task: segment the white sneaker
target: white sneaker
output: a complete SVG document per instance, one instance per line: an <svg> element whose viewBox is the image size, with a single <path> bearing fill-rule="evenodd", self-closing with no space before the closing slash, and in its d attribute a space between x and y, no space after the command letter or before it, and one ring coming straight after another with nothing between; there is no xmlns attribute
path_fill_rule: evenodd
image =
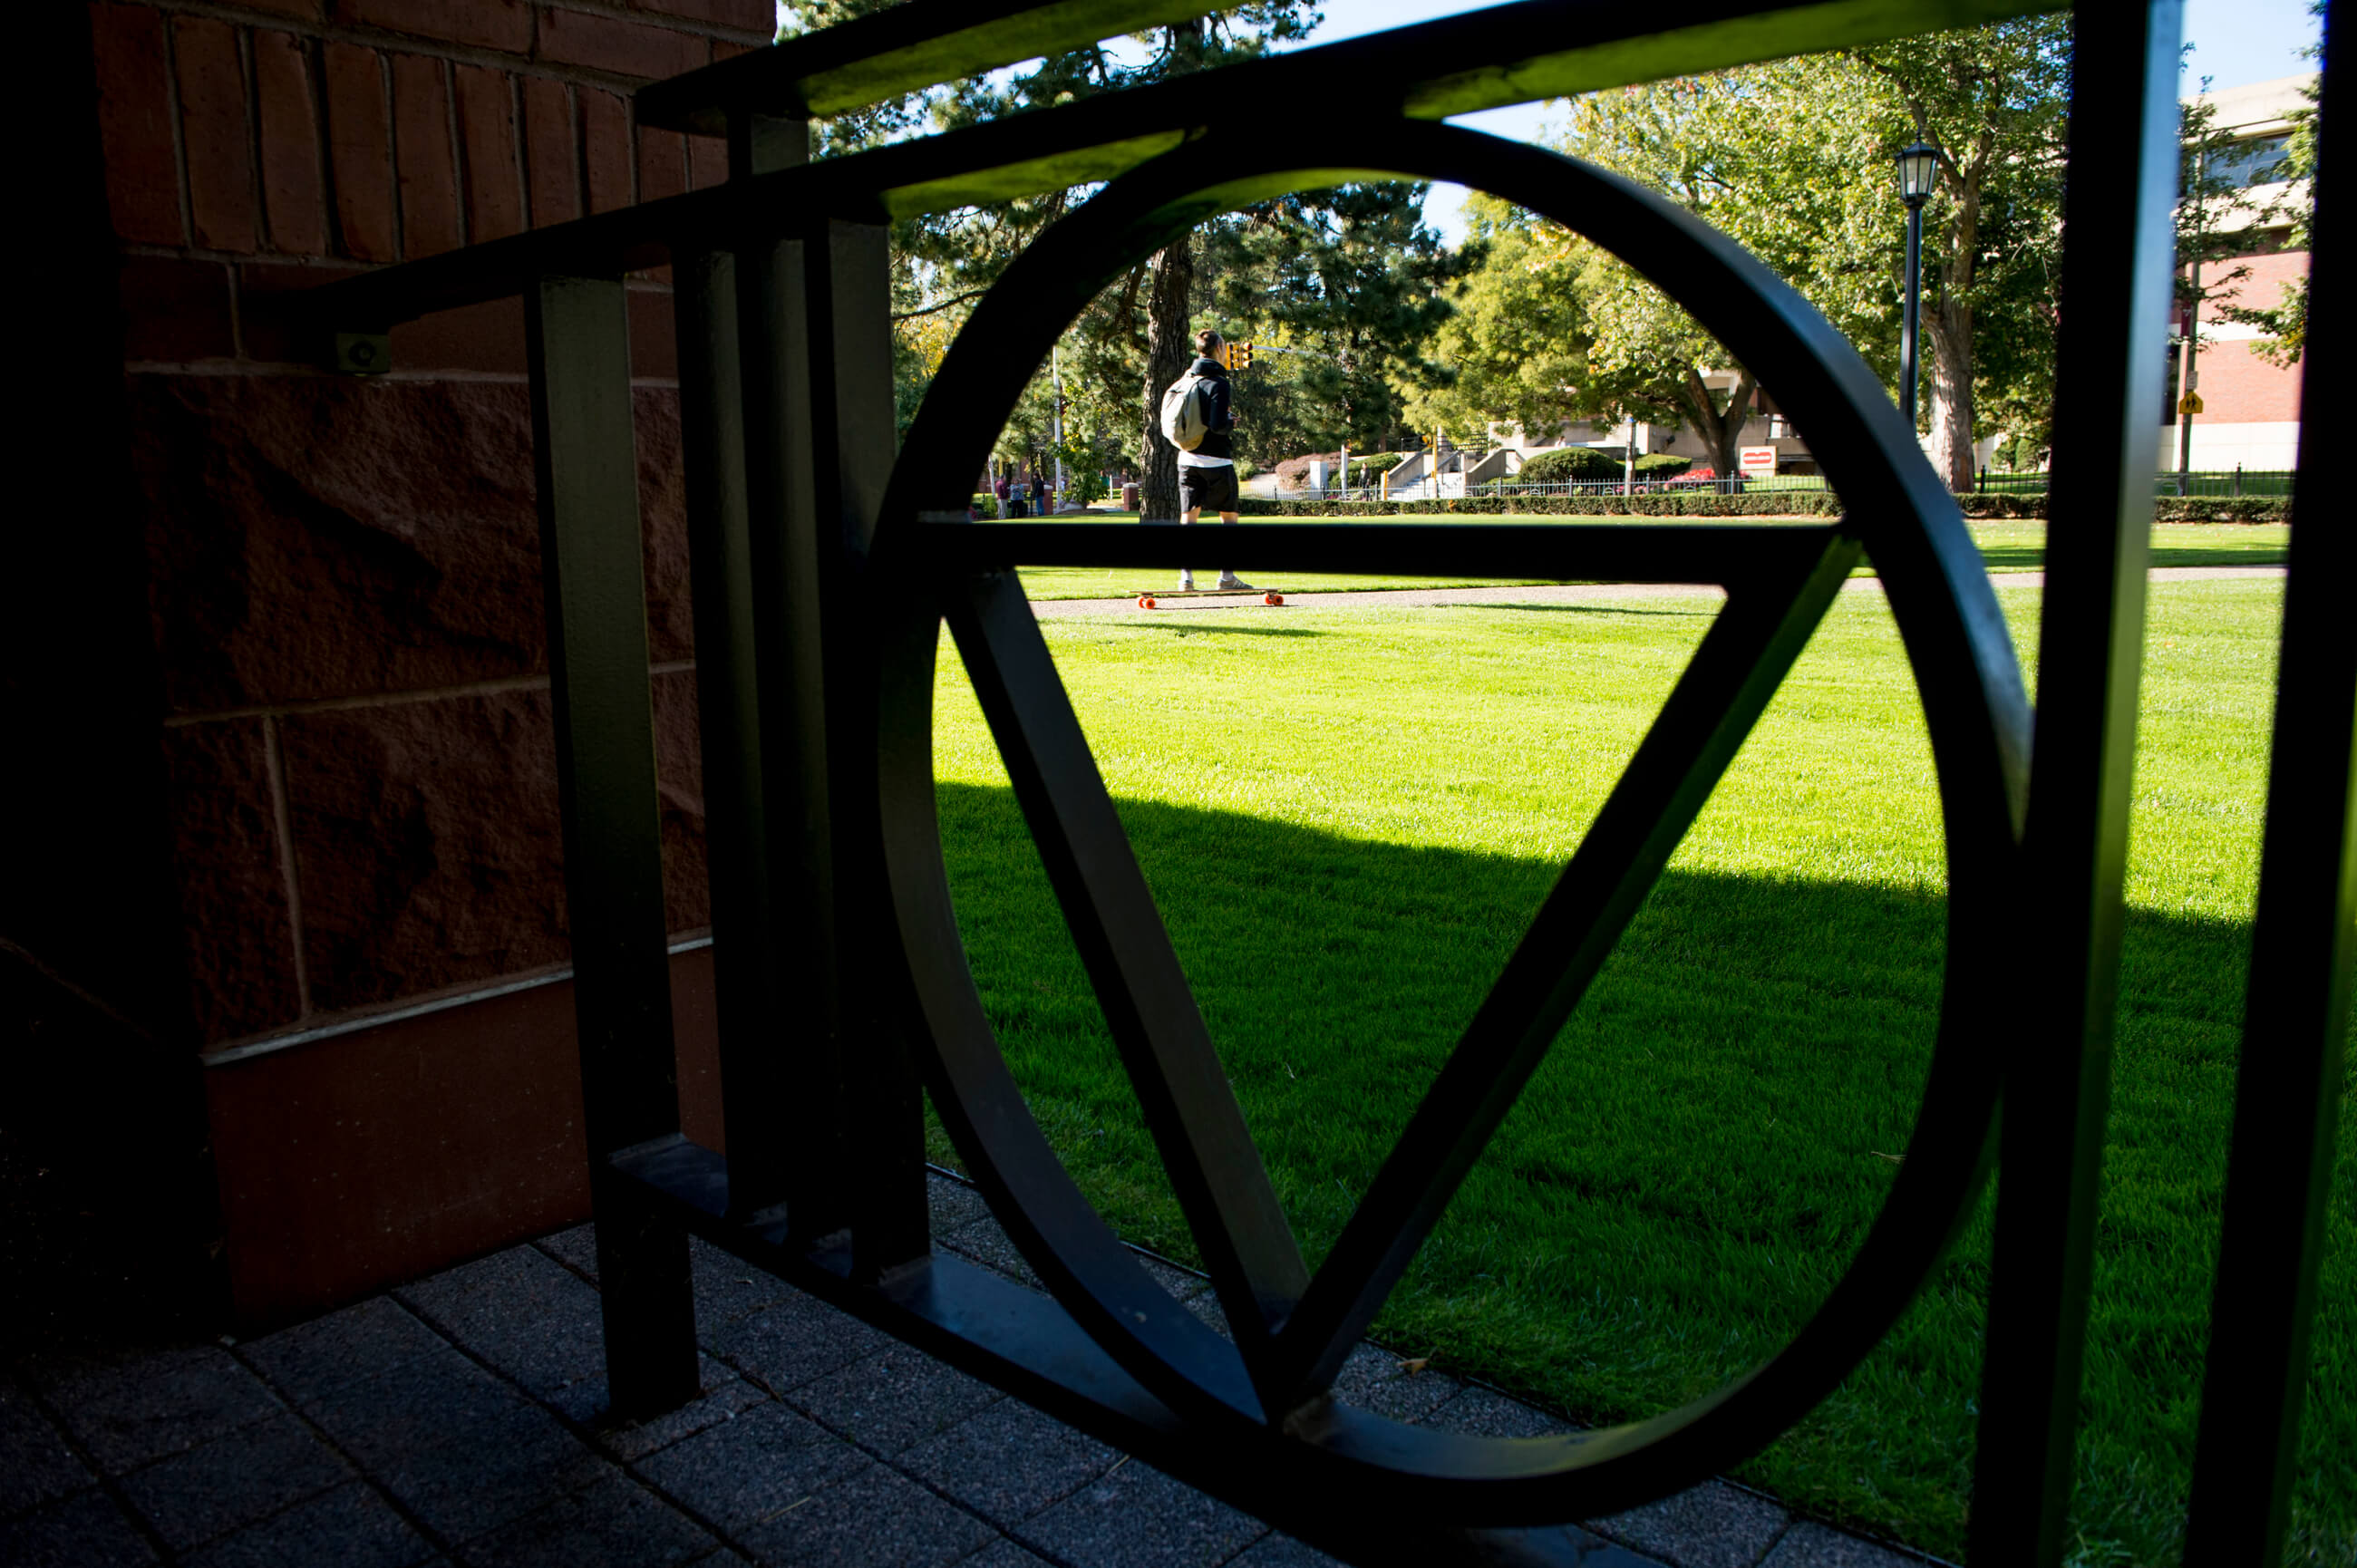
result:
<svg viewBox="0 0 2357 1568"><path fill-rule="evenodd" d="M1251 591L1254 585L1244 582L1232 573L1222 573L1217 585L1220 589L1228 590Z"/></svg>
<svg viewBox="0 0 2357 1568"><path fill-rule="evenodd" d="M1182 571L1179 577L1178 585L1178 591L1195 591L1195 583L1190 571Z"/></svg>

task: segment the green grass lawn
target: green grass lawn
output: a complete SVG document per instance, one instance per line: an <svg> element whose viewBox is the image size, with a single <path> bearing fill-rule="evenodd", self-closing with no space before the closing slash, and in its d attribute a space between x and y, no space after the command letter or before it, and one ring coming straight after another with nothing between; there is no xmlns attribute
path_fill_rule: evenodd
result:
<svg viewBox="0 0 2357 1568"><path fill-rule="evenodd" d="M1715 1387L1780 1347L1835 1280L1886 1192L1918 1100L1941 984L1943 869L1931 759L1910 674L1880 595L1844 595L1377 1326L1382 1341L1599 1422L1658 1412ZM1224 612L1042 623L1306 1252L1320 1257L1709 623L1707 599L1617 604ZM2173 1563L2190 1455L2255 873L2280 584L2233 580L2156 585L2136 797L2129 924L2076 1517L2079 1565ZM945 651L940 687L939 785L953 886L974 972L1035 1112L1091 1197L1134 1240L1191 1260L1190 1243L953 653ZM1739 1473L1806 1508L1954 1554L1962 1542L1989 1238L1984 1209L1910 1315L1825 1405ZM2299 1562L2345 1566L2357 1548L2357 1116L2345 1117L2295 1516ZM2036 592L2001 592L2023 647L2035 636Z"/></svg>
<svg viewBox="0 0 2357 1568"><path fill-rule="evenodd" d="M2151 563L2158 566L2283 564L2288 542L2288 525L2162 524L2154 529ZM1031 567L1020 573L1028 595L1035 599L1127 597L1142 588L1168 587L1175 575L1097 567ZM1248 547L1237 560L1228 563L1207 552L1208 567L1198 567L1199 580L1208 585L1222 564L1231 565L1258 585L1304 592L1522 584L1532 580L1292 574L1269 578L1252 566ZM1990 571L2036 571L2043 566L2046 523L2040 521L1969 523ZM1535 517L1507 521L1599 523L1662 521L1600 518ZM1069 521L1135 522L1136 513L1099 513ZM1871 564L1859 566L1857 575L1872 575ZM1237 524L1245 530L1257 519Z"/></svg>

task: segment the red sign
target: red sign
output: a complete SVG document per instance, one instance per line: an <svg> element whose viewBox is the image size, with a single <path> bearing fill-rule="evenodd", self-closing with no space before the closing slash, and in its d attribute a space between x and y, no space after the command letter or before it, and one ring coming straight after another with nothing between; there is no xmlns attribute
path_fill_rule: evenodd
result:
<svg viewBox="0 0 2357 1568"><path fill-rule="evenodd" d="M1739 455L1739 469L1746 477L1772 476L1777 470L1778 451L1774 446L1741 447Z"/></svg>

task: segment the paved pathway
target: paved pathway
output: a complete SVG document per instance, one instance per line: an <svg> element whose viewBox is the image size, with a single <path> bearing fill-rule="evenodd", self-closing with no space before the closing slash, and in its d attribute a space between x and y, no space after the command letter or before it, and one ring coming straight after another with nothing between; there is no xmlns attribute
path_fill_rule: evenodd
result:
<svg viewBox="0 0 2357 1568"><path fill-rule="evenodd" d="M1723 589L1713 584L1582 584L1389 590L1286 592L1286 607L1371 608L1463 604L1548 604L1667 596L1723 596ZM1138 613L1134 597L1033 601L1037 615L1044 618ZM2159 567L2150 570L2150 579L2157 582L2237 578L2283 577L2285 566ZM1228 598L1158 599L1156 613L1259 607L1256 595ZM1997 587L2041 587L2046 580L2042 572L1991 573L1991 582ZM1880 592L1881 579L1868 576L1847 579L1846 591ZM1266 585L1283 589L1284 583L1271 576Z"/></svg>
<svg viewBox="0 0 2357 1568"><path fill-rule="evenodd" d="M401 1568L416 1565L746 1564L1003 1568L1330 1568L1332 1560L699 1242L694 1263L705 1391L690 1406L642 1424L607 1420L591 1235L587 1226L509 1250L266 1337L104 1355L34 1357L0 1375L0 1563L15 1568L173 1562L209 1568ZM1717 1481L1576 1532L1595 1568L1920 1568L1926 1560L1795 1518L1771 1498ZM1495 1434L1562 1429L1548 1413L1362 1346L1342 1374L1348 1398L1401 1418ZM1020 1279L1027 1272L974 1191L937 1176L932 1196L939 1243ZM1202 1298L1203 1281L1158 1263L1155 1271L1182 1298Z"/></svg>

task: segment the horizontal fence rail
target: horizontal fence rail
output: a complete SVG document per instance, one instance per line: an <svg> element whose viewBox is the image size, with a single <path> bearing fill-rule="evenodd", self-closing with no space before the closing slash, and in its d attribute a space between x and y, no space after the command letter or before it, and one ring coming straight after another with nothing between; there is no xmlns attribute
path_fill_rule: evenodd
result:
<svg viewBox="0 0 2357 1568"><path fill-rule="evenodd" d="M1519 499L1695 494L1739 495L1832 493L1826 477L1813 474L1733 475L1560 481L1486 480L1469 486L1438 487L1428 478L1394 488L1371 485L1280 488L1276 499L1308 500L1377 500L1415 499ZM2288 499L2293 492L2294 470L2238 469L2157 474L2152 493L2156 499L2184 497L2216 499ZM2043 496L2049 492L2049 473L1980 470L1971 494Z"/></svg>
<svg viewBox="0 0 2357 1568"><path fill-rule="evenodd" d="M2081 16L2072 158L2126 177L2072 180L2065 262L2098 281L2065 320L2054 496L2093 521L2053 550L2036 722L2016 650L1958 502L1857 351L1791 288L1709 225L1631 182L1565 156L1440 124L1448 115L2042 8L2001 0L1703 0L1658 23L1650 13L1532 0L836 157L812 160L809 122L932 83L1199 14L1195 0L920 0L645 89L640 119L727 142L726 183L338 282L307 295L324 354L414 316L511 295L526 301L593 1195L602 1258L610 1386L619 1410L643 1414L694 1396L691 1233L1334 1552L1360 1563L1574 1563L1594 1539L1557 1528L1695 1485L1776 1440L1883 1342L1972 1210L2001 1135L2003 1182L1974 1504L1975 1568L2057 1568L2070 1498L2131 759L2145 542L2156 499L2159 318L2176 168L2173 0ZM973 477L1057 335L1103 287L1211 214L1298 188L1383 175L1486 189L1586 235L1669 294L1808 429L1820 476L1648 481L1651 491L1837 491L1845 515L1825 523L1257 524L1253 550L1274 569L1717 584L1728 595L1669 698L1326 1256L1312 1265L1232 1088L1015 568L1018 564L1171 567L1202 537L1173 527L969 521ZM1813 1317L1758 1369L1682 1408L1613 1429L1536 1441L1478 1438L1388 1421L1337 1397L1337 1370L1433 1232L1855 567L1870 552L1913 670L1942 791L1950 973L1923 1100L1885 1206ZM1005 762L1017 800L1213 1290L1224 1335L1173 1300L1088 1201L1025 1102L982 1002L952 904L936 811L933 704L945 628ZM727 1155L680 1132L661 914L622 277L674 267ZM894 449L888 223L897 217L1099 183L1006 267L942 360L901 452ZM2244 1076L2260 1119L2322 1083L2315 1022L2347 1004L2317 930L2351 916L2351 878L2305 881L2271 824L2261 955L2303 1001L2271 1026L2305 1033L2288 1072ZM924 1109L930 1103L1045 1294L934 1251L926 1238ZM2287 1452L2222 1461L2206 1418L2199 1488L2274 1522L2221 1561L2275 1568ZM2313 1213L2330 1162L2267 1162L2236 1127L2235 1202ZM2244 1308L2277 1327L2312 1308L2316 1227L2261 1230L2296 1254ZM2347 682L2287 683L2279 726L2351 746ZM2253 1418L2297 1423L2303 1316L2263 1352L2270 1389ZM2297 598L2303 646L2328 675L2348 661L2351 621ZM2302 785L2309 824L2351 800L2346 771ZM1618 493L1616 483L1484 484L1475 493ZM2040 934L2021 994L1986 983L2021 963L2021 931ZM2212 1389L2234 1368L2231 1345L2212 1347ZM1319 492L1379 499L1385 481Z"/></svg>

